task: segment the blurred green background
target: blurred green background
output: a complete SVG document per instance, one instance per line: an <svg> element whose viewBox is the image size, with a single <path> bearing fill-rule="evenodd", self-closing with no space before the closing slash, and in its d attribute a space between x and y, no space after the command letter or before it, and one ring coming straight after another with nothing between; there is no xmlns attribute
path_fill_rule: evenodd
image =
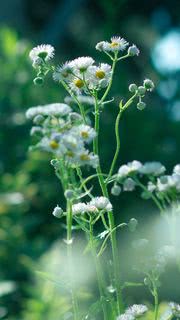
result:
<svg viewBox="0 0 180 320"><path fill-rule="evenodd" d="M29 50L34 46L41 43L49 43L56 47L56 62L60 64L75 57L89 55L100 61L108 61L106 57L95 50L95 44L102 40L107 40L113 35L120 35L140 48L141 56L122 62L117 70L111 95L115 97L115 103L107 106L102 118L100 139L103 170L106 171L112 158L112 150L115 146L113 128L117 110L117 102L128 97L128 85L133 82L141 84L144 78L149 77L155 82L156 90L146 101L148 106L144 112L139 112L134 106L126 113L120 128L122 144L119 164L136 159L142 161L161 160L169 169L180 160L180 87L180 2L175 0L154 0L150 1L140 0L101 0L97 1L77 0L6 0L1 3L0 21L0 186L0 319L36 319L59 320L63 312L69 308L68 303L62 296L56 286L36 275L35 270L46 270L47 265L58 259L58 249L54 257L54 245L59 238L63 238L65 231L58 221L52 217L51 213L55 205L63 203L62 191L49 162L49 157L36 152L28 153L28 146L32 143L29 134L30 125L25 118L26 109L35 105L61 101L66 97L62 89L49 78L42 87L35 87L32 82L34 75L28 56ZM119 215L115 218L119 221L128 220L129 217L136 216L140 222L149 221L156 213L153 204L144 202L136 195L124 194L114 201ZM173 288L163 292L163 299L171 299ZM132 291L135 296L143 296L147 293L140 289L139 293Z"/></svg>

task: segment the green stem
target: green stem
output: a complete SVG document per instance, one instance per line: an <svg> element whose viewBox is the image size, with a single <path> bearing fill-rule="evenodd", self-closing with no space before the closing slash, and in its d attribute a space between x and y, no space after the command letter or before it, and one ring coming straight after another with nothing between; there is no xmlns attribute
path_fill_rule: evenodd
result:
<svg viewBox="0 0 180 320"><path fill-rule="evenodd" d="M72 269L71 267L73 263L72 258L72 205L70 201L68 201L67 204L67 222L66 220L67 226L67 250L69 273L70 284L70 288L72 303L74 318L74 320L79 320L78 313L78 306L76 296L74 289L73 278Z"/></svg>
<svg viewBox="0 0 180 320"><path fill-rule="evenodd" d="M156 288L154 288L154 305L155 303L154 312L154 320L157 320L158 318L158 312L159 304L158 297L158 293Z"/></svg>
<svg viewBox="0 0 180 320"><path fill-rule="evenodd" d="M112 71L111 78L108 86L105 92L100 101L100 104L104 101L108 94L111 88L114 74L117 61L117 53L114 59L113 58Z"/></svg>
<svg viewBox="0 0 180 320"><path fill-rule="evenodd" d="M115 124L115 128L116 144L116 149L112 163L110 169L109 174L107 179L108 181L111 176L112 176L116 162L119 154L120 149L120 145L119 128L119 124L122 112L121 109L120 110L117 116Z"/></svg>
<svg viewBox="0 0 180 320"><path fill-rule="evenodd" d="M106 287L102 272L102 268L101 267L100 262L97 256L96 249L94 245L93 225L92 221L92 217L90 217L90 221L89 228L90 228L89 233L90 242L91 252L94 260L96 271L98 283L99 290L101 302L102 302L102 306L104 318L104 320L108 320L108 315L107 308L104 295L104 290Z"/></svg>
<svg viewBox="0 0 180 320"><path fill-rule="evenodd" d="M124 309L123 304L122 296L120 279L119 274L119 263L118 259L119 255L117 245L116 233L113 213L114 212L110 211L108 213L108 218L109 226L111 234L111 241L112 253L113 261L114 273L114 277L113 281L116 287L117 305L117 310L118 314L122 313ZM93 144L93 148L94 154L100 155L99 154L98 138L99 132L99 118L98 101L96 96L95 99L95 130L97 134L96 138L94 140ZM101 169L100 164L99 164L96 170L98 177L99 183L101 187L102 192L105 197L109 198L108 190L107 189L102 173Z"/></svg>

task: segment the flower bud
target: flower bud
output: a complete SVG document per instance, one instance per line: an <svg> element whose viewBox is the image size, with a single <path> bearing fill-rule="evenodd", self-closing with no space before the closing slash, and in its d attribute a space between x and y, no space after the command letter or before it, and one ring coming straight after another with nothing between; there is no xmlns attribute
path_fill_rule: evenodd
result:
<svg viewBox="0 0 180 320"><path fill-rule="evenodd" d="M146 92L146 88L143 86L139 86L138 89L138 93L140 96L144 96L144 95Z"/></svg>
<svg viewBox="0 0 180 320"><path fill-rule="evenodd" d="M38 125L42 124L44 120L45 120L43 116L39 114L38 116L37 114L33 120L33 122L37 125Z"/></svg>
<svg viewBox="0 0 180 320"><path fill-rule="evenodd" d="M134 56L137 55L138 56L140 52L140 51L137 47L136 45L133 45L128 48L128 53L130 56Z"/></svg>
<svg viewBox="0 0 180 320"><path fill-rule="evenodd" d="M128 224L128 227L131 232L134 232L135 231L138 224L138 222L135 218L131 218Z"/></svg>
<svg viewBox="0 0 180 320"><path fill-rule="evenodd" d="M114 185L111 190L111 194L115 196L119 196L119 195L121 192L121 187L118 185Z"/></svg>
<svg viewBox="0 0 180 320"><path fill-rule="evenodd" d="M52 213L56 218L61 218L63 215L63 209L57 205L54 209Z"/></svg>
<svg viewBox="0 0 180 320"><path fill-rule="evenodd" d="M36 77L33 81L35 85L39 85L39 86L43 85L43 83L44 81L42 77Z"/></svg>
<svg viewBox="0 0 180 320"><path fill-rule="evenodd" d="M30 131L30 135L33 136L42 136L42 128L38 126L33 126Z"/></svg>
<svg viewBox="0 0 180 320"><path fill-rule="evenodd" d="M146 90L151 91L154 89L154 85L153 81L149 79L145 79L143 85L144 83L144 85L146 89Z"/></svg>
<svg viewBox="0 0 180 320"><path fill-rule="evenodd" d="M144 110L146 106L146 104L144 102L140 101L137 105L137 109L140 110Z"/></svg>
<svg viewBox="0 0 180 320"><path fill-rule="evenodd" d="M149 287L151 286L151 282L149 278L145 277L144 280L144 284Z"/></svg>
<svg viewBox="0 0 180 320"><path fill-rule="evenodd" d="M69 200L74 198L74 191L70 189L67 189L64 194L64 195L68 200L69 198Z"/></svg>
<svg viewBox="0 0 180 320"><path fill-rule="evenodd" d="M131 93L135 93L137 89L137 85L135 84L130 84L129 86L129 90Z"/></svg>
<svg viewBox="0 0 180 320"><path fill-rule="evenodd" d="M58 168L59 161L56 159L52 159L50 162L51 164L54 168Z"/></svg>

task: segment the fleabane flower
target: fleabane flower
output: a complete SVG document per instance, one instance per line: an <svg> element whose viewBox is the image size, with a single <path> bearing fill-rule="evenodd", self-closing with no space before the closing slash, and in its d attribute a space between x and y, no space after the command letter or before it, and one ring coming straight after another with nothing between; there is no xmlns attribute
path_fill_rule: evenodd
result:
<svg viewBox="0 0 180 320"><path fill-rule="evenodd" d="M178 304L174 302L170 302L169 305L171 310L174 317L180 318L180 304Z"/></svg>
<svg viewBox="0 0 180 320"><path fill-rule="evenodd" d="M83 150L79 152L77 152L76 157L77 166L78 165L80 166L85 165L89 165L93 167L93 168L97 168L99 164L99 157L96 155L90 152L88 151L90 150Z"/></svg>
<svg viewBox="0 0 180 320"><path fill-rule="evenodd" d="M96 89L104 88L108 85L111 78L112 73L111 66L108 64L101 63L99 66L92 66L88 68L86 79L88 86L91 89L98 88Z"/></svg>
<svg viewBox="0 0 180 320"><path fill-rule="evenodd" d="M126 310L126 314L128 314L134 317L135 319L140 317L145 314L148 310L148 308L144 305L141 304L137 305L139 304L134 304L134 305L130 307Z"/></svg>
<svg viewBox="0 0 180 320"><path fill-rule="evenodd" d="M73 215L83 214L87 212L87 205L84 203L76 203L78 204L74 204L72 207L72 211Z"/></svg>
<svg viewBox="0 0 180 320"><path fill-rule="evenodd" d="M112 210L112 205L109 200L108 198L101 196L100 197L96 197L92 199L89 203L89 205L96 207L99 210L104 210L108 211Z"/></svg>
<svg viewBox="0 0 180 320"><path fill-rule="evenodd" d="M179 192L180 190L180 175L176 174L172 174L172 175L161 176L161 177L157 179L157 190L161 192L167 192L173 189L177 192Z"/></svg>
<svg viewBox="0 0 180 320"><path fill-rule="evenodd" d="M142 167L142 163L138 161L134 160L135 161L130 162L126 165L122 165L119 169L118 171L118 175L117 175L119 179L121 179L125 178L129 175L135 173L137 173L140 169Z"/></svg>
<svg viewBox="0 0 180 320"><path fill-rule="evenodd" d="M39 58L43 60L44 61L48 61L54 57L54 53L55 51L54 47L48 44L47 45L43 44L41 45L37 45L39 46L35 47L30 51L29 56L30 58L33 62L39 59Z"/></svg>
<svg viewBox="0 0 180 320"><path fill-rule="evenodd" d="M70 66L70 62L67 62L62 65L57 67L53 73L53 77L54 81L61 81L61 80L65 81L69 81L72 77L72 67Z"/></svg>
<svg viewBox="0 0 180 320"><path fill-rule="evenodd" d="M69 85L71 89L75 94L80 95L85 88L85 85L83 79L82 79L79 77L74 77L70 83L69 84Z"/></svg>
<svg viewBox="0 0 180 320"><path fill-rule="evenodd" d="M178 164L174 167L173 172L174 173L180 175L180 164Z"/></svg>
<svg viewBox="0 0 180 320"><path fill-rule="evenodd" d="M135 320L134 316L133 316L129 314L125 314L127 313L123 314L117 317L117 320Z"/></svg>
<svg viewBox="0 0 180 320"><path fill-rule="evenodd" d="M34 107L29 108L26 113L26 117L29 119L32 119L38 115L51 116L64 116L68 115L71 111L72 110L67 104L61 103L51 103L53 104L42 105Z"/></svg>
<svg viewBox="0 0 180 320"><path fill-rule="evenodd" d="M139 170L139 172L145 175L151 175L158 176L164 173L166 169L160 162L153 161L155 162L148 162L144 164L143 165Z"/></svg>
<svg viewBox="0 0 180 320"><path fill-rule="evenodd" d="M80 73L86 72L84 71L87 71L88 67L92 66L94 62L94 59L90 57L80 57L75 59L70 62L70 67L71 65L72 69L73 67L75 74L77 69Z"/></svg>
<svg viewBox="0 0 180 320"><path fill-rule="evenodd" d="M123 38L119 37L115 37L117 36L111 38L111 42L108 42L104 44L104 50L106 51L115 52L120 51L124 51L127 47L129 43Z"/></svg>
<svg viewBox="0 0 180 320"><path fill-rule="evenodd" d="M74 133L81 137L85 142L91 142L96 136L96 131L91 127L87 125L85 125L83 124L73 128Z"/></svg>

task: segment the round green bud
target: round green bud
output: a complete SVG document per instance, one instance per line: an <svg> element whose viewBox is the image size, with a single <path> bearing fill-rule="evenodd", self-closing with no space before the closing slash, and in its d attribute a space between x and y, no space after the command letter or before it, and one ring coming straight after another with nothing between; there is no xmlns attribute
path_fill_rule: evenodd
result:
<svg viewBox="0 0 180 320"><path fill-rule="evenodd" d="M35 85L39 85L39 86L43 85L44 81L45 80L41 77L36 77L33 81Z"/></svg>
<svg viewBox="0 0 180 320"><path fill-rule="evenodd" d="M128 224L128 227L131 232L134 232L135 231L138 224L138 222L135 218L131 218Z"/></svg>
<svg viewBox="0 0 180 320"><path fill-rule="evenodd" d="M137 105L137 109L140 110L144 110L146 106L146 104L144 102L140 101Z"/></svg>
<svg viewBox="0 0 180 320"><path fill-rule="evenodd" d="M118 185L114 185L111 190L111 194L115 196L119 196L119 195L121 192L121 187Z"/></svg>
<svg viewBox="0 0 180 320"><path fill-rule="evenodd" d="M74 191L70 189L67 189L64 194L64 195L68 200L69 198L69 200L74 198Z"/></svg>
<svg viewBox="0 0 180 320"><path fill-rule="evenodd" d="M151 91L154 89L154 85L153 81L149 79L145 79L143 85L144 83L144 85L146 89L146 90Z"/></svg>
<svg viewBox="0 0 180 320"><path fill-rule="evenodd" d="M33 120L33 122L37 125L39 125L43 123L45 119L44 118L43 116L39 114L40 115L36 115Z"/></svg>
<svg viewBox="0 0 180 320"><path fill-rule="evenodd" d="M63 209L57 205L54 209L52 213L56 218L61 218L63 215Z"/></svg>
<svg viewBox="0 0 180 320"><path fill-rule="evenodd" d="M129 86L129 90L131 93L135 93L137 90L137 85L135 84L130 84Z"/></svg>
<svg viewBox="0 0 180 320"><path fill-rule="evenodd" d="M146 92L146 88L143 86L139 86L138 89L138 93L140 96L144 96L144 95Z"/></svg>

